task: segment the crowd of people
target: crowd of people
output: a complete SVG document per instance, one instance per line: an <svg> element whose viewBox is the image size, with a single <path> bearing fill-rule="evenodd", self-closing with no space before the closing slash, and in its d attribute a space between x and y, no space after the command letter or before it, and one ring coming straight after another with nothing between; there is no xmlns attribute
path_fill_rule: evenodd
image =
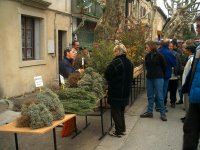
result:
<svg viewBox="0 0 200 150"><path fill-rule="evenodd" d="M154 103L155 105L155 110L160 112L160 119L163 121L167 121L167 100L169 95L170 105L173 109L178 105L184 103L185 115L180 119L184 122L183 132L184 130L183 146L183 150L195 150L197 149L200 132L200 64L199 60L200 56L200 46L198 46L198 42L192 39L189 39L183 42L179 42L176 38L171 40L162 40L159 42L149 41L145 43L145 61L147 98L148 104L146 112L140 115L141 118L153 118ZM126 56L127 52L126 47L121 43L117 43L113 50L114 58L105 71L105 79L107 80L108 88L108 102L111 107L111 114L115 124L115 131L108 134L112 136L119 137L125 135L126 127L124 113L126 105L128 105L133 74L133 65L130 60ZM59 72L64 78L68 78L71 73L78 72L81 74L84 72L84 67L83 60L90 57L86 48L80 48L80 43L77 41L73 41L72 48L66 48L64 52L64 58L60 64ZM196 18L197 32L200 36L200 16ZM177 99L177 93L179 93L179 99Z"/></svg>
<svg viewBox="0 0 200 150"><path fill-rule="evenodd" d="M180 94L180 99L185 98L186 93L183 97L181 87L184 82L186 76L191 65L192 57L195 50L196 49L195 40L188 40L184 42L178 43L176 39L172 40L162 40L159 44L155 42L151 41L145 43L145 52L146 50L145 64L147 72L146 76L147 80L147 91L148 105L148 109L145 113L141 115L142 118L147 117L153 117L153 106L155 101L155 107L156 111L160 111L161 115L161 120L167 121L166 112L168 111L167 106L167 100L169 94L170 104L171 108L175 108L177 104L183 104L179 102L181 100L177 101L177 91L181 91ZM179 49L178 44L181 45ZM187 58L191 58L188 61ZM181 119L184 120L184 117Z"/></svg>
<svg viewBox="0 0 200 150"><path fill-rule="evenodd" d="M148 104L147 111L140 115L141 118L153 118L153 108L154 102L156 111L160 111L161 119L163 121L167 121L166 112L168 111L166 106L168 97L169 94L170 102L170 107L174 108L178 105L184 103L185 115L181 119L184 124L183 129L184 134L183 139L183 150L196 150L199 142L200 132L200 61L199 63L200 55L200 51L199 40L189 39L183 42L177 43L179 42L175 39L170 40L162 40L158 42L149 41L145 43L145 53L146 51L145 61L147 85L147 98ZM196 18L196 24L197 34L200 35L200 16ZM179 99L177 102L177 91L179 94Z"/></svg>

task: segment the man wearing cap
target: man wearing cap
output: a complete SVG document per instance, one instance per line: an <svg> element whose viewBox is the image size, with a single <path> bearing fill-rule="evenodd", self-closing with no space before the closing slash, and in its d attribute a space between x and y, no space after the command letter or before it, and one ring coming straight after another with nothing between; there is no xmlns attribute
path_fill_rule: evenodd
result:
<svg viewBox="0 0 200 150"><path fill-rule="evenodd" d="M106 71L105 72L105 77L107 81L108 85L108 104L110 104L111 108L111 114L115 124L115 130L114 132L110 132L109 135L117 137L122 137L120 136L125 135L126 128L125 123L124 110L125 112L125 106L128 105L130 92L132 79L133 77L133 66L131 62L126 56L127 53L126 48L123 44L119 43L114 47L114 57L115 57L112 61L107 67Z"/></svg>

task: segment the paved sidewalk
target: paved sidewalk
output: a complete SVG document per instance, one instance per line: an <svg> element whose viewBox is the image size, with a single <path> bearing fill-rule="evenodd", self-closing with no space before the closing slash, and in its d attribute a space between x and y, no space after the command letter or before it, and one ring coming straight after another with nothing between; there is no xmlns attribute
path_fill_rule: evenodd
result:
<svg viewBox="0 0 200 150"><path fill-rule="evenodd" d="M169 112L167 114L168 121L164 122L160 120L160 115L158 112L154 112L154 117L152 118L140 118L139 115L146 110L146 104L147 106L146 97L146 93L145 93L139 97L138 98L138 99L133 105L126 113L126 115L127 135L121 138L112 137L108 135L102 141L97 147L95 150L181 150L182 146L182 142L183 132L182 130L183 124L180 119L180 118L184 116L183 105L180 105L175 108L168 108Z"/></svg>
<svg viewBox="0 0 200 150"><path fill-rule="evenodd" d="M20 112L18 112L12 111L13 105L13 103L11 101L7 100L0 100L0 125L4 125L5 124L13 121L16 120L17 116L18 118L20 114Z"/></svg>

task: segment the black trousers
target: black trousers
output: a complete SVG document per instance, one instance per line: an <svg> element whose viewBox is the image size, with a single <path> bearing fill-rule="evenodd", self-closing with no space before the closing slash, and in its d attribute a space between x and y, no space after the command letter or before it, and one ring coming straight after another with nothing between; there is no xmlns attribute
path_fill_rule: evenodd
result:
<svg viewBox="0 0 200 150"><path fill-rule="evenodd" d="M168 92L170 92L170 102L171 104L175 104L177 99L176 96L177 91L178 87L178 80L169 80L168 88ZM167 96L166 94L165 100L164 104L165 103L166 106L167 100Z"/></svg>
<svg viewBox="0 0 200 150"><path fill-rule="evenodd" d="M196 103L194 104L190 104L189 107L188 113L187 113L183 128L184 133L183 140L183 150L197 150L197 148L200 136L200 103Z"/></svg>
<svg viewBox="0 0 200 150"><path fill-rule="evenodd" d="M118 134L119 134L126 131L125 120L124 114L125 110L125 106L111 106L111 114L115 124L115 130L117 131L114 131Z"/></svg>

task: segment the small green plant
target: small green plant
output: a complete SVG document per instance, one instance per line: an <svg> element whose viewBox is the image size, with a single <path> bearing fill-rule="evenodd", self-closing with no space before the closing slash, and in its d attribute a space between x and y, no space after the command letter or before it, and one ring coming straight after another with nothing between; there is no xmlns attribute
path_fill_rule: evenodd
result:
<svg viewBox="0 0 200 150"><path fill-rule="evenodd" d="M89 67L85 69L85 72L82 78L78 82L78 87L85 90L89 92L93 92L97 98L98 99L99 99L103 98L104 94L104 80L103 78L99 73L95 72L93 68Z"/></svg>
<svg viewBox="0 0 200 150"><path fill-rule="evenodd" d="M21 117L17 118L17 126L20 127L29 127L35 129L47 126L50 126L54 120L58 120L63 118L65 114L63 106L61 102L58 97L58 95L49 89L45 89L45 91L43 91L37 94L37 96L36 100L29 101L23 104L21 110Z"/></svg>
<svg viewBox="0 0 200 150"><path fill-rule="evenodd" d="M89 59L88 66L94 68L96 72L101 73L99 74L103 75L108 64L112 61L113 57L113 51L114 45L112 41L100 40L102 41L98 41L100 42L94 44L93 47L92 51L90 55L91 55L91 58Z"/></svg>
<svg viewBox="0 0 200 150"><path fill-rule="evenodd" d="M43 103L51 113L53 116L53 120L58 120L63 118L65 113L64 114L64 110L63 106L58 97L58 95L49 89L46 89L46 90L37 94L37 98L39 103Z"/></svg>
<svg viewBox="0 0 200 150"><path fill-rule="evenodd" d="M47 108L43 103L40 103L33 101L22 105L21 115L22 115L21 117L17 119L17 126L19 127L28 126L33 129L41 128L46 126L50 126L52 124L53 118L52 114L50 112Z"/></svg>
<svg viewBox="0 0 200 150"><path fill-rule="evenodd" d="M88 113L88 112L92 112L94 110L92 109L96 107L96 99L97 99L95 95L91 92L85 91L84 89L78 88L66 88L62 90L59 90L57 94L59 95L59 97L63 104L66 113L67 112L74 113L80 115L84 115Z"/></svg>

